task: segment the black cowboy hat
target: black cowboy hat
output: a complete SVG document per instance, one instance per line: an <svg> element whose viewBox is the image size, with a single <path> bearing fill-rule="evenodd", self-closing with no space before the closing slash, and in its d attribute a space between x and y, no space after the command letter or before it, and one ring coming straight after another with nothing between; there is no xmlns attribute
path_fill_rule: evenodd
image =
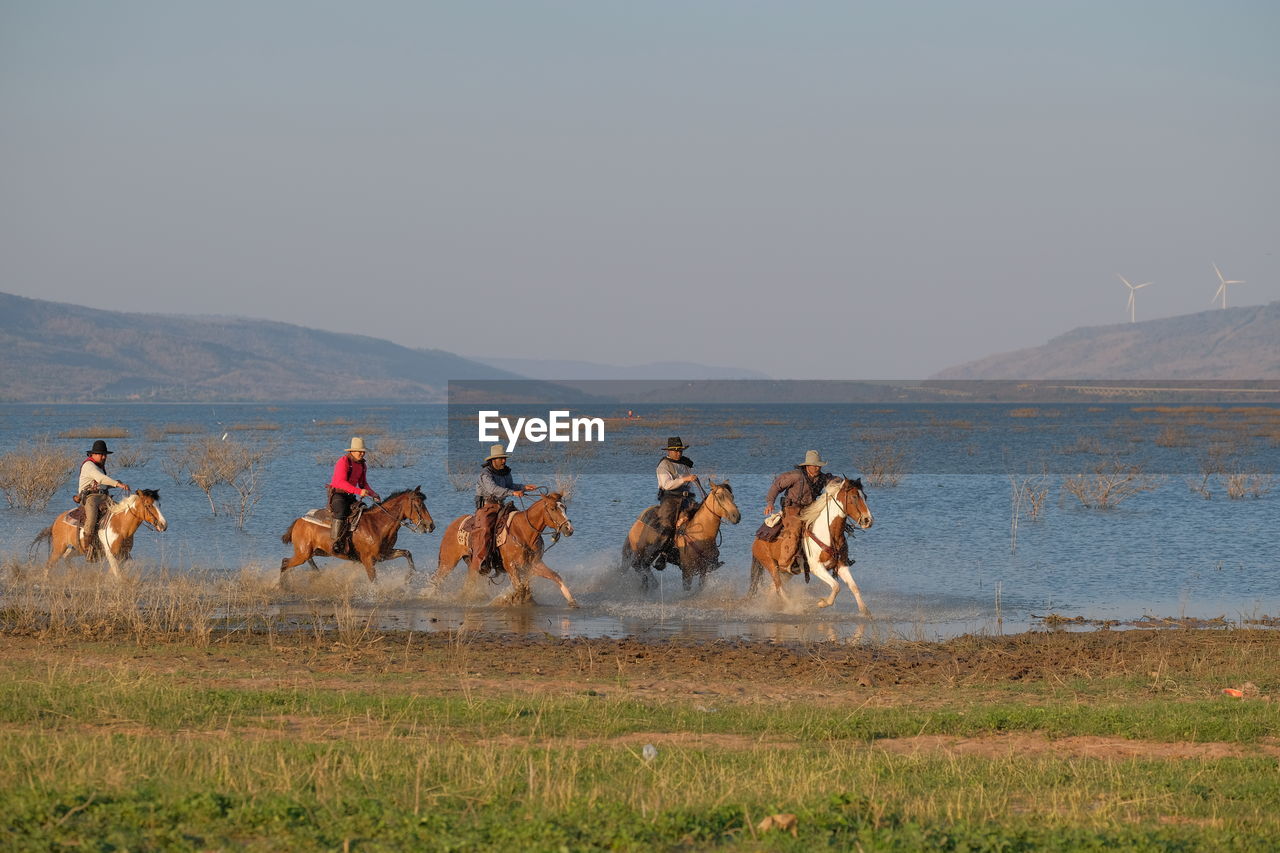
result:
<svg viewBox="0 0 1280 853"><path fill-rule="evenodd" d="M681 438L678 436L668 437L666 450L683 450L689 448L690 446L683 443Z"/></svg>
<svg viewBox="0 0 1280 853"><path fill-rule="evenodd" d="M114 453L108 449L105 441L100 439L95 441L90 450L85 452L87 455L94 454L100 454L109 455Z"/></svg>

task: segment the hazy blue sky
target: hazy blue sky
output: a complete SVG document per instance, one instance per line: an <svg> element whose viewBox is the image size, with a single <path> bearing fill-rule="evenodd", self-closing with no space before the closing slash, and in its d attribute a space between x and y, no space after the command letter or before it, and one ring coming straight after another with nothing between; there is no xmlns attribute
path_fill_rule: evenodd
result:
<svg viewBox="0 0 1280 853"><path fill-rule="evenodd" d="M993 352L1034 344L1074 327L1125 321L1127 293L1115 274L1156 284L1138 293L1139 320L1207 309L1217 284L1210 262L1247 284L1231 289L1232 305L1280 300L1276 243L1280 220L1280 5L1273 2L713 2L270 2L0 1L0 291L133 312L238 314L366 334L463 353L634 362L681 359L762 369L777 377L914 377Z"/></svg>

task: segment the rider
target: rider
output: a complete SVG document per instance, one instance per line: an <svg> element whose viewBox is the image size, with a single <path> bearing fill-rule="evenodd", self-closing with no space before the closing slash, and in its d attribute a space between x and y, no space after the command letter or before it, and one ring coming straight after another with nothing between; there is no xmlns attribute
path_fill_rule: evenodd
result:
<svg viewBox="0 0 1280 853"><path fill-rule="evenodd" d="M691 473L693 462L682 453L688 447L679 436L668 437L665 457L657 464L656 473L659 488L656 521L658 528L658 538L652 547L656 554L653 560L653 569L662 570L668 561L678 559L673 547L677 521L681 510L696 503L690 484L697 481L697 477Z"/></svg>
<svg viewBox="0 0 1280 853"><path fill-rule="evenodd" d="M376 500L380 499L378 493L370 487L367 481L367 465L364 460L367 451L362 437L352 437L349 447L336 462L332 478L328 486L329 494L329 508L333 516L331 528L335 554L350 553L350 531L346 530L346 524L356 501L360 498L368 496Z"/></svg>
<svg viewBox="0 0 1280 853"><path fill-rule="evenodd" d="M776 477L766 495L765 517L773 515L775 499L781 494L782 519L779 525L784 533L793 539L797 552L803 553L799 547L803 526L798 519L799 512L814 501L834 476L821 470L826 464L817 450L808 450L802 463ZM789 568L794 574L799 568Z"/></svg>
<svg viewBox="0 0 1280 853"><path fill-rule="evenodd" d="M531 484L517 485L514 481L512 471L506 466L507 454L502 444L493 444L484 462L478 478L475 496L476 510L473 523L471 567L472 571L480 571L495 539L495 527L499 515L509 497L523 497L525 492L537 489L537 485Z"/></svg>
<svg viewBox="0 0 1280 853"><path fill-rule="evenodd" d="M93 548L97 540L96 529L102 510L109 501L106 489L115 488L129 490L129 486L108 476L105 470L106 457L113 452L108 449L105 440L98 439L92 445L80 467L76 500L85 508L84 521L81 532L81 546L87 552Z"/></svg>

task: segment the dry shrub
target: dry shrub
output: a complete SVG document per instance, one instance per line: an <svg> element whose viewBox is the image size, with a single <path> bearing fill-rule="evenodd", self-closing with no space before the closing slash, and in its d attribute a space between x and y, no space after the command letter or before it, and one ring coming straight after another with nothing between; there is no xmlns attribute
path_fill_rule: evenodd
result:
<svg viewBox="0 0 1280 853"><path fill-rule="evenodd" d="M446 460L446 475L450 483L456 491L462 492L471 491L475 489L479 476L478 467L473 470L453 470Z"/></svg>
<svg viewBox="0 0 1280 853"><path fill-rule="evenodd" d="M232 439L208 436L193 443L171 449L163 467L176 482L194 485L206 494L213 514L217 515L220 507L215 501L215 491L230 496L221 505L222 511L232 516L239 527L243 527L260 497L258 487L263 465L275 450L272 445L255 444L251 446Z"/></svg>
<svg viewBox="0 0 1280 853"><path fill-rule="evenodd" d="M32 444L20 447L14 451L0 456L0 489L10 507L26 510L43 510L57 493L74 475L78 456L64 449L56 446L46 437L41 437Z"/></svg>
<svg viewBox="0 0 1280 853"><path fill-rule="evenodd" d="M1040 416L1040 411L1038 408L1027 407L1009 410L1008 416L1014 418L1035 418Z"/></svg>
<svg viewBox="0 0 1280 853"><path fill-rule="evenodd" d="M268 422L254 422L256 423L238 424L233 424L227 427L227 431L277 431L281 429L279 424Z"/></svg>
<svg viewBox="0 0 1280 853"><path fill-rule="evenodd" d="M1102 461L1089 472L1069 476L1064 480L1063 489L1077 498L1083 506L1098 509L1111 509L1132 496L1155 489L1159 483L1158 478L1144 473L1140 465L1125 465L1114 459Z"/></svg>
<svg viewBox="0 0 1280 853"><path fill-rule="evenodd" d="M1225 475L1225 483L1228 496L1234 500L1246 498L1259 498L1271 491L1274 484L1274 475L1270 473L1248 472L1236 472Z"/></svg>
<svg viewBox="0 0 1280 853"><path fill-rule="evenodd" d="M1156 435L1154 442L1157 446L1166 447L1183 447L1190 446L1192 443L1185 428L1178 426L1167 426Z"/></svg>
<svg viewBox="0 0 1280 853"><path fill-rule="evenodd" d="M61 432L58 437L62 438L89 439L120 439L129 437L130 433L127 429L119 427L92 426L85 428L73 428Z"/></svg>
<svg viewBox="0 0 1280 853"><path fill-rule="evenodd" d="M144 466L150 460L150 455L144 448L134 447L115 452L111 460L112 466L119 469L130 469Z"/></svg>
<svg viewBox="0 0 1280 853"><path fill-rule="evenodd" d="M153 442L159 442L172 435L188 435L201 433L205 429L193 424L167 424L148 426L146 432L146 437Z"/></svg>
<svg viewBox="0 0 1280 853"><path fill-rule="evenodd" d="M415 447L400 439L388 437L380 439L369 453L368 458L370 467L381 468L406 468L413 467L417 462L419 453Z"/></svg>
<svg viewBox="0 0 1280 853"><path fill-rule="evenodd" d="M904 451L890 439L881 438L868 443L859 468L866 483L872 486L891 487L899 485L904 474L906 456Z"/></svg>
<svg viewBox="0 0 1280 853"><path fill-rule="evenodd" d="M1063 454L1081 454L1095 455L1103 453L1103 447L1102 443L1098 438L1091 436L1079 436L1074 444L1057 447L1057 452Z"/></svg>

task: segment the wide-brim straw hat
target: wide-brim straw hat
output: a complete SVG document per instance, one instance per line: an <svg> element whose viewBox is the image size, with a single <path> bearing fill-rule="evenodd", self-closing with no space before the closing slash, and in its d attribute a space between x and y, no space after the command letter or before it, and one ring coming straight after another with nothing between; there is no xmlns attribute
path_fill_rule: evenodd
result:
<svg viewBox="0 0 1280 853"><path fill-rule="evenodd" d="M667 439L667 443L666 450L683 450L689 448L690 446L683 443L682 439L678 436L672 436Z"/></svg>
<svg viewBox="0 0 1280 853"><path fill-rule="evenodd" d="M86 455L93 454L100 454L109 455L114 453L107 448L107 443L103 440L96 440L90 450L86 451Z"/></svg>
<svg viewBox="0 0 1280 853"><path fill-rule="evenodd" d="M350 446L346 448L346 452L368 452L363 439L364 438L356 436L351 439Z"/></svg>
<svg viewBox="0 0 1280 853"><path fill-rule="evenodd" d="M485 463L497 458L507 458L509 455L503 444L495 444L490 447L489 455L484 460Z"/></svg>
<svg viewBox="0 0 1280 853"><path fill-rule="evenodd" d="M805 460L796 467L803 467L814 466L823 467L829 464L822 460L818 451L814 450L806 451Z"/></svg>

